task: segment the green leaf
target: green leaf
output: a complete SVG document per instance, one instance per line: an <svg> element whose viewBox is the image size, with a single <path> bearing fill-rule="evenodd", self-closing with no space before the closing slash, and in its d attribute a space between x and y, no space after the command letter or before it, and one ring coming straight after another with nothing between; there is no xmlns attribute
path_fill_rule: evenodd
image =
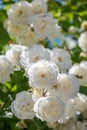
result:
<svg viewBox="0 0 87 130"><path fill-rule="evenodd" d="M5 45L8 45L8 40L9 42L10 38L7 32L4 28L2 23L0 21L0 54L3 49L5 52L5 47L4 49Z"/></svg>
<svg viewBox="0 0 87 130"><path fill-rule="evenodd" d="M12 86L13 87L16 85L18 88L17 92L25 90L28 90L29 88L28 80L26 76L25 77L25 73L24 70L18 70L20 71L16 71L12 74L11 75L11 82L10 82ZM13 92L13 88L12 89Z"/></svg>
<svg viewBox="0 0 87 130"><path fill-rule="evenodd" d="M87 86L81 86L79 92L86 95L87 97Z"/></svg>

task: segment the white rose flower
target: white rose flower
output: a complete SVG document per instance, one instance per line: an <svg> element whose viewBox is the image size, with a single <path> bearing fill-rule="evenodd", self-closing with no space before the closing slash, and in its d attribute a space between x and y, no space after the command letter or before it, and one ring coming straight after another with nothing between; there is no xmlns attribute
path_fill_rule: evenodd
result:
<svg viewBox="0 0 87 130"><path fill-rule="evenodd" d="M53 49L51 55L51 60L56 63L60 70L60 72L64 73L65 72L70 69L70 68L72 64L72 62L69 54L66 50L62 49L56 47L56 48Z"/></svg>
<svg viewBox="0 0 87 130"><path fill-rule="evenodd" d="M26 91L23 91L21 92L16 95L16 99L12 102L11 107L11 109L15 116L20 119L31 119L35 116L35 112L33 110L33 106L34 104L32 98L32 93L30 93Z"/></svg>
<svg viewBox="0 0 87 130"><path fill-rule="evenodd" d="M6 52L6 58L13 63L14 66L21 66L20 60L20 56L22 52L23 51L28 48L24 47L26 46L19 45L13 44L15 45L11 45L10 47Z"/></svg>
<svg viewBox="0 0 87 130"><path fill-rule="evenodd" d="M78 93L77 96L72 99L69 99L67 103L66 103L64 116L63 117L63 121L65 122L70 120L70 118L76 118L77 111L78 112L83 112L87 111L87 97L85 95Z"/></svg>
<svg viewBox="0 0 87 130"><path fill-rule="evenodd" d="M12 36L16 38L17 37L22 37L29 31L29 27L30 26L21 24L19 25L15 25L10 22L8 24L7 30L10 36Z"/></svg>
<svg viewBox="0 0 87 130"><path fill-rule="evenodd" d="M4 55L2 56L0 56L0 83L2 83L6 82L10 79L10 75L13 71L13 66L11 62L9 61L8 60Z"/></svg>
<svg viewBox="0 0 87 130"><path fill-rule="evenodd" d="M72 74L76 75L80 83L80 85L84 85L87 84L87 65L86 67L87 61L83 61L79 64L77 63L72 66L69 71L70 74Z"/></svg>
<svg viewBox="0 0 87 130"><path fill-rule="evenodd" d="M77 98L76 96L73 100L72 98L73 109L76 111L78 111L83 112L87 110L87 96L86 96L82 94L78 93L77 96Z"/></svg>
<svg viewBox="0 0 87 130"><path fill-rule="evenodd" d="M44 59L50 61L51 57L50 59L50 50L44 48L42 45L38 44L33 44L35 45L31 45L33 46L26 51L23 51L22 55L21 53L21 64L26 67L27 67L31 64L36 62L42 59Z"/></svg>
<svg viewBox="0 0 87 130"><path fill-rule="evenodd" d="M7 12L8 18L12 23L17 24L24 24L28 23L29 19L29 17L31 14L31 5L26 1L20 1L18 2L14 3L16 4L11 5L11 6L8 10Z"/></svg>
<svg viewBox="0 0 87 130"><path fill-rule="evenodd" d="M56 85L57 83L58 69L58 67L53 63L49 62L45 60L42 60L38 61L39 62L32 64L34 65L31 65L27 73L28 73L30 86L33 87L37 87L41 89L49 89Z"/></svg>
<svg viewBox="0 0 87 130"><path fill-rule="evenodd" d="M74 75L60 74L58 76L58 89L59 95L61 98L62 99L64 100L62 101L68 100L66 99L71 98L75 97L79 90L80 86L80 84L78 80Z"/></svg>
<svg viewBox="0 0 87 130"><path fill-rule="evenodd" d="M35 15L42 13L46 13L47 11L47 3L43 1L45 0L34 0L31 2L32 8L32 13Z"/></svg>
<svg viewBox="0 0 87 130"><path fill-rule="evenodd" d="M64 113L64 103L61 101L62 100L55 96L49 96L47 97L43 97L38 99L34 105L34 111L36 112L36 116L42 120L43 121L51 122L55 122L62 118L62 117Z"/></svg>
<svg viewBox="0 0 87 130"><path fill-rule="evenodd" d="M59 97L66 103L66 100L67 102L70 98L74 98L79 90L80 84L78 80L74 75L60 74L59 74L57 79L58 81L57 85L55 87L48 91L48 95L57 95Z"/></svg>
<svg viewBox="0 0 87 130"><path fill-rule="evenodd" d="M61 31L60 33L60 28L57 24L57 22L52 16L48 15L47 16L43 16L42 18L42 16L38 16L34 18L33 23L35 33L38 35L40 39L42 39L49 38L50 40L59 36L60 39ZM54 35L55 30L57 33L58 34L55 33ZM58 36L55 36L56 35Z"/></svg>
<svg viewBox="0 0 87 130"><path fill-rule="evenodd" d="M86 31L82 33L81 34L78 40L79 47L84 51L87 52L87 31Z"/></svg>

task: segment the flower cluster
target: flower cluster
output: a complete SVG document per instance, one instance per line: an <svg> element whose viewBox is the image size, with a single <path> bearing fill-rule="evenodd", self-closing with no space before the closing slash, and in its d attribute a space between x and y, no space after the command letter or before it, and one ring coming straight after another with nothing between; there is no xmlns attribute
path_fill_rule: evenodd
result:
<svg viewBox="0 0 87 130"><path fill-rule="evenodd" d="M55 48L51 50L44 48L44 46L37 44L32 45L32 47L26 47L22 45L14 45L16 44L12 45L10 49L8 49L5 56L9 59L13 66L15 62L14 70L16 65L23 68L27 77L29 80L29 84L31 88L31 92L23 91L17 94L16 98L12 103L11 107L12 111L15 115L17 117L21 119L31 119L35 116L43 121L51 122L59 122L67 120L67 115L69 119L70 117L70 116L66 114L67 110L67 106L70 99L74 98L77 94L79 90L80 84L77 78L73 75L67 73L70 68L72 64L69 53L65 50L60 48ZM8 57L7 53L11 52L9 57Z"/></svg>
<svg viewBox="0 0 87 130"><path fill-rule="evenodd" d="M18 43L23 44L30 47L33 44L35 44L39 42L40 41L42 41L47 38L50 40L53 40L55 38L60 38L62 37L61 30L60 26L56 23L58 23L56 19L54 19L52 13L50 12L48 12L48 6L46 1L44 0L35 0L30 3L29 3L26 1L20 1L14 4L9 8L7 12L8 18L5 23L5 27L7 30L10 36L15 38L17 42Z"/></svg>
<svg viewBox="0 0 87 130"><path fill-rule="evenodd" d="M32 89L32 92L23 91L17 94L16 97L16 98L12 103L11 107L12 111L15 115L16 116L21 119L32 119L35 115L43 121L51 122L55 122L61 120L65 120L66 116L67 118L66 114L65 116L67 103L70 99L75 97L79 90L80 84L77 78L73 75L67 74L67 70L69 70L71 66L71 61L69 53L65 50L60 48L55 48L52 50L47 49L42 46L43 45L38 45L36 44L29 48L25 46L21 45L17 45L13 44L15 45L11 45L9 49L6 51L6 55L3 56L6 57L9 63L10 61L10 67L12 63L14 68L19 67L24 69L26 73L25 73L29 80L29 84ZM55 54L56 52L56 57L54 54ZM54 59L53 56L53 55L54 55Z"/></svg>
<svg viewBox="0 0 87 130"><path fill-rule="evenodd" d="M47 37L50 41L56 38L61 38L62 36L60 27L57 23L57 20L53 18L53 16L49 11L48 13L47 1L43 0L34 0L30 3L26 1L20 1L12 5L7 11L8 19L5 24L5 26L10 36L15 38L18 44L13 44L6 50L6 54L0 57L0 82L3 83L8 81L12 72L19 69L24 69L25 75L28 79L28 82L30 87L30 91L24 91L20 92L16 95L16 99L12 102L11 107L12 112L17 118L22 119L28 119L32 120L35 116L43 121L46 121L48 126L53 128L54 127L58 129L60 123L65 123L61 128L62 130L66 130L68 127L73 130L76 128L75 130L82 128L82 130L86 130L82 123L78 122L76 118L77 112L83 112L87 111L87 97L83 95L79 94L79 89L81 85L87 84L87 61L83 61L80 63L72 66L71 58L69 52L64 49L56 47L51 50L38 43L46 40ZM79 39L79 46L82 47L82 50L86 51L85 43L80 42L82 37L86 38L82 35ZM75 127L76 122L78 127ZM86 40L83 41L86 42ZM75 119L75 121L72 120Z"/></svg>

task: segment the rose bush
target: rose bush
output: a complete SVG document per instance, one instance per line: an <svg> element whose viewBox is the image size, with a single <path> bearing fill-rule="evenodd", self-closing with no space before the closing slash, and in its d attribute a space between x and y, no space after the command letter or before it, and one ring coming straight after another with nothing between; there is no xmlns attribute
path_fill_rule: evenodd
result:
<svg viewBox="0 0 87 130"><path fill-rule="evenodd" d="M64 130L68 129L77 130L86 130L87 128L86 124L87 118L87 83L86 79L87 73L87 50L86 52L87 47L86 43L87 35L87 24L85 15L86 13L86 1L67 1L61 0L63 1L55 0L57 1L47 0L33 0L25 1L27 0L13 2L15 1L1 1L0 12L1 18L0 22L2 26L0 27L1 31L0 52L0 119L1 123L0 130L21 130L19 129L27 130L39 130L37 129L43 130L47 129L48 130ZM80 7L83 3L84 8Z"/></svg>

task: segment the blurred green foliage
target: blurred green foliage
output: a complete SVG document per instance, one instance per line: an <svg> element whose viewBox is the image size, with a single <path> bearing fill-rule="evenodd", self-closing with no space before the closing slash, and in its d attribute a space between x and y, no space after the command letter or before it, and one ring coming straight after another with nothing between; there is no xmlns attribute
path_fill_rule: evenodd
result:
<svg viewBox="0 0 87 130"><path fill-rule="evenodd" d="M81 32L81 25L82 21L87 20L87 0L49 0L48 5L48 9L53 13L54 17L58 19L58 22L62 29L63 34L66 36L70 36L75 40L78 38ZM14 74L11 74L11 81L8 82L4 84L0 84L0 130L20 130L20 126L19 128L17 125L20 121L10 113L10 105L12 101L15 97L16 93L17 93L24 90L28 90L29 88L28 81L26 77L24 75L24 71L22 70L18 71L15 71ZM6 10L11 6L9 5L16 2L13 0L1 0L0 3L0 54L2 54L5 52L5 48L8 44L9 45L11 39L8 34L6 30L4 29L3 24L7 17ZM26 125L27 126L23 129L26 130L52 130L46 126L46 122L43 122L36 118L33 121L27 120L24 121ZM87 57L84 57L86 58L80 56L81 50L78 46L78 45L74 47L76 48L71 49L70 52L73 63L79 62L82 60L87 60ZM72 26L72 25L79 29L78 33L74 34L68 32L69 27ZM87 96L87 87L85 86L81 86L80 91L80 92L86 94ZM68 47L65 45L67 44L62 44L61 47L65 47L68 51ZM26 0L30 2L33 0Z"/></svg>

